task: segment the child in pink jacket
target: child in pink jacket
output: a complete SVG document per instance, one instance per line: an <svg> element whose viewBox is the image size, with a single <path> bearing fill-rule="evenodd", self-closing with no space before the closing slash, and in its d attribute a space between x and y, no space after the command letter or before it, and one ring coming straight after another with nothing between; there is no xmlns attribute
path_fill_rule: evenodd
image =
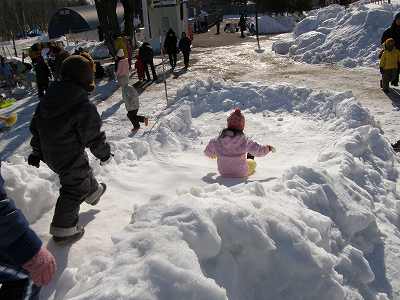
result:
<svg viewBox="0 0 400 300"><path fill-rule="evenodd" d="M275 151L274 147L267 145L261 145L246 137L243 132L245 125L245 118L240 109L236 109L227 119L227 128L222 131L219 137L211 140L204 151L205 155L211 158L217 158L218 169L222 177L244 178L254 174L256 165L253 159L247 159L248 155L260 157L267 155L271 151Z"/></svg>

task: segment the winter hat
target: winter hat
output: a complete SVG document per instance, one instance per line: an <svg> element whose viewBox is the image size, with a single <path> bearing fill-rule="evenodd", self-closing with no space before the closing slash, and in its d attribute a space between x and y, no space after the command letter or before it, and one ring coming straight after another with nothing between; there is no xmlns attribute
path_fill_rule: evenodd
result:
<svg viewBox="0 0 400 300"><path fill-rule="evenodd" d="M392 38L390 38L386 40L385 43L385 47L392 46L392 48L395 44L395 40Z"/></svg>
<svg viewBox="0 0 400 300"><path fill-rule="evenodd" d="M116 55L118 56L116 57L123 58L125 57L124 50L123 49L120 49L118 50Z"/></svg>
<svg viewBox="0 0 400 300"><path fill-rule="evenodd" d="M227 120L227 127L230 129L234 129L243 131L245 126L245 118L240 109L236 108L234 112L231 113Z"/></svg>
<svg viewBox="0 0 400 300"><path fill-rule="evenodd" d="M71 81L82 87L89 92L93 91L95 87L94 80L94 74L93 70L94 70L92 63L86 58L80 55L72 55L63 61L61 68L61 77L63 81Z"/></svg>

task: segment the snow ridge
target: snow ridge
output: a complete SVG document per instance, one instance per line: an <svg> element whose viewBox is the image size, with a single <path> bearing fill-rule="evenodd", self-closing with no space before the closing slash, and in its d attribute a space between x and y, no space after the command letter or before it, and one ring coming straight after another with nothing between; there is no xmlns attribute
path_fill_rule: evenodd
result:
<svg viewBox="0 0 400 300"><path fill-rule="evenodd" d="M66 284L59 287L60 299L186 299L230 299L234 300L283 299L316 300L371 299L384 300L391 296L391 290L382 285L388 278L376 271L377 250L384 246L383 229L396 227L399 196L396 191L397 159L370 113L356 102L351 93L322 92L285 85L266 86L261 84L214 82L210 79L193 83L178 91L176 101L163 116L159 127L155 129L154 140L148 139L150 146L175 147L185 151L188 140L197 138L201 133L193 126L192 119L209 112L217 114L239 106L248 114L265 113L269 111L283 111L312 119L325 121L337 137L336 142L329 144L316 160L307 165L292 165L274 185L257 182L245 182L232 186L216 183L177 191L176 196L156 195L146 204L135 208L131 222L123 231L113 237L114 249L111 256L94 258L77 270L67 269L64 274Z"/></svg>
<svg viewBox="0 0 400 300"><path fill-rule="evenodd" d="M312 64L329 63L327 64L336 63L340 65L351 68L359 66L376 66L378 61L378 55L381 48L380 45L381 37L385 29L389 28L393 21L394 15L398 11L398 6L386 4L381 5L365 4L358 2L346 8L338 5L333 5L310 12L308 16L297 24L294 30L293 36L293 40L287 41L279 41L273 44L273 51L279 54L288 55L295 60Z"/></svg>

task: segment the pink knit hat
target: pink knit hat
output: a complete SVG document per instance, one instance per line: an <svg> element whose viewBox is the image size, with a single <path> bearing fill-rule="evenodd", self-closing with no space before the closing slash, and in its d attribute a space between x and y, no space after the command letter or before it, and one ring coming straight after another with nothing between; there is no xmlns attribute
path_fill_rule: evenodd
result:
<svg viewBox="0 0 400 300"><path fill-rule="evenodd" d="M227 127L230 129L234 129L243 131L245 126L245 118L240 109L238 108L233 112L231 113L227 120Z"/></svg>

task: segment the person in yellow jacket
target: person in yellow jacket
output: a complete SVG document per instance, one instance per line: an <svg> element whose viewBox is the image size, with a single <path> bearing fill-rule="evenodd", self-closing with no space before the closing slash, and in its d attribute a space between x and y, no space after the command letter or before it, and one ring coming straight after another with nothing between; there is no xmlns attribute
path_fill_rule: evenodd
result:
<svg viewBox="0 0 400 300"><path fill-rule="evenodd" d="M390 38L385 41L384 46L384 50L380 59L380 69L382 76L381 87L385 93L389 92L389 83L394 80L397 73L398 66L400 62L400 51L395 48L395 39Z"/></svg>

